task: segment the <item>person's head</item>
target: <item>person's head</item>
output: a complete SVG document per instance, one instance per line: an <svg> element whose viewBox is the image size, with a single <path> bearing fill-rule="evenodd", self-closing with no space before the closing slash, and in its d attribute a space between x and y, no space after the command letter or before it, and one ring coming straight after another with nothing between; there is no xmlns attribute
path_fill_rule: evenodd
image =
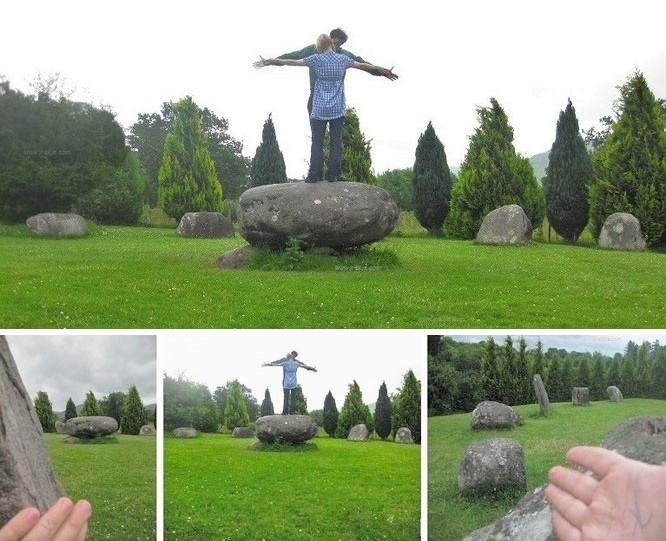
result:
<svg viewBox="0 0 666 541"><path fill-rule="evenodd" d="M336 28L331 31L329 35L333 43L334 50L337 50L347 41L348 37L346 33L340 28Z"/></svg>
<svg viewBox="0 0 666 541"><path fill-rule="evenodd" d="M298 356L298 355L297 351L292 351L290 354L291 358L294 359Z"/></svg>
<svg viewBox="0 0 666 541"><path fill-rule="evenodd" d="M318 52L324 52L329 50L333 50L334 46L332 39L327 34L322 34L317 38L316 45Z"/></svg>

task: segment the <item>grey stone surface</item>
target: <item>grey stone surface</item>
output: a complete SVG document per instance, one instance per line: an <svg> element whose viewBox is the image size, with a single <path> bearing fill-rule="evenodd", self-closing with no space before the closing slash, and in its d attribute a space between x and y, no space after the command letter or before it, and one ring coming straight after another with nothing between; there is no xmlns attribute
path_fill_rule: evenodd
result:
<svg viewBox="0 0 666 541"><path fill-rule="evenodd" d="M522 424L522 419L514 409L507 405L494 401L483 401L476 406L471 415L471 425L472 429L485 429L512 428L518 424Z"/></svg>
<svg viewBox="0 0 666 541"><path fill-rule="evenodd" d="M551 407L547 393L540 374L535 374L533 377L533 385L541 411L545 415L550 415L551 411Z"/></svg>
<svg viewBox="0 0 666 541"><path fill-rule="evenodd" d="M585 387L574 387L572 391L572 404L576 406L589 406L589 388Z"/></svg>
<svg viewBox="0 0 666 541"><path fill-rule="evenodd" d="M255 436L254 432L251 428L247 427L235 427L232 432L232 436L238 438L251 438Z"/></svg>
<svg viewBox="0 0 666 541"><path fill-rule="evenodd" d="M29 217L26 221L27 226L33 234L40 236L67 237L77 237L86 235L87 231L87 226L83 217L77 214L55 213L42 213Z"/></svg>
<svg viewBox="0 0 666 541"><path fill-rule="evenodd" d="M57 422L56 420L55 427L56 433L61 434L66 434L65 423L62 421L58 420Z"/></svg>
<svg viewBox="0 0 666 541"><path fill-rule="evenodd" d="M256 420L255 425L256 435L259 440L265 443L287 443L296 444L303 443L315 436L317 432L317 425L314 419L307 415L267 415Z"/></svg>
<svg viewBox="0 0 666 541"><path fill-rule="evenodd" d="M512 204L501 207L492 211L486 215L476 236L476 241L485 244L523 244L530 241L532 233L532 225L529 219L523 210L519 205Z"/></svg>
<svg viewBox="0 0 666 541"><path fill-rule="evenodd" d="M395 440L396 443L412 443L414 442L410 428L405 427L401 427L396 431Z"/></svg>
<svg viewBox="0 0 666 541"><path fill-rule="evenodd" d="M111 435L118 430L118 424L115 418L104 416L84 416L69 419L65 423L65 430L71 436L82 438L92 438Z"/></svg>
<svg viewBox="0 0 666 541"><path fill-rule="evenodd" d="M146 425L141 426L139 431L139 435L146 436L155 436L156 434L156 430L154 426L150 424L146 424Z"/></svg>
<svg viewBox="0 0 666 541"><path fill-rule="evenodd" d="M506 438L493 438L469 445L462 458L458 474L458 487L462 494L471 494L500 491L509 488L526 488L526 477L523 450L517 441Z"/></svg>
<svg viewBox="0 0 666 541"><path fill-rule="evenodd" d="M606 393L609 399L613 402L622 402L623 400L623 396L621 392L617 386L608 386L606 390Z"/></svg>
<svg viewBox="0 0 666 541"><path fill-rule="evenodd" d="M19 372L5 337L0 335L0 527L23 508L34 506L44 513L64 492L54 473L40 423L36 414L33 403L24 386Z"/></svg>
<svg viewBox="0 0 666 541"><path fill-rule="evenodd" d="M650 416L642 416L631 419L620 424L610 431L601 443L602 447L616 451L626 457L657 465L666 465L666 417Z"/></svg>
<svg viewBox="0 0 666 541"><path fill-rule="evenodd" d="M286 246L290 237L298 238L303 249L320 246L338 248L361 246L380 240L391 232L396 225L399 212L396 204L385 190L371 185L354 182L321 182L315 183L296 182L283 184L273 184L251 188L241 195L239 212L240 234L251 245L280 250Z"/></svg>
<svg viewBox="0 0 666 541"><path fill-rule="evenodd" d="M181 427L174 429L173 433L176 437L185 438L196 438L198 435L198 431L191 427Z"/></svg>
<svg viewBox="0 0 666 541"><path fill-rule="evenodd" d="M218 212L189 212L184 214L180 221L176 231L177 235L186 237L203 238L228 238L234 236L234 230L231 221L225 216Z"/></svg>
<svg viewBox="0 0 666 541"><path fill-rule="evenodd" d="M369 436L369 431L365 424L358 424L351 428L347 438L350 441L366 441Z"/></svg>
<svg viewBox="0 0 666 541"><path fill-rule="evenodd" d="M217 267L228 269L241 269L246 268L248 259L254 250L251 246L247 245L226 252L217 259Z"/></svg>
<svg viewBox="0 0 666 541"><path fill-rule="evenodd" d="M631 250L640 251L646 249L646 242L641 230L640 223L636 217L629 213L623 213L619 212L610 215L606 220L603 225L599 235L599 247L621 250Z"/></svg>

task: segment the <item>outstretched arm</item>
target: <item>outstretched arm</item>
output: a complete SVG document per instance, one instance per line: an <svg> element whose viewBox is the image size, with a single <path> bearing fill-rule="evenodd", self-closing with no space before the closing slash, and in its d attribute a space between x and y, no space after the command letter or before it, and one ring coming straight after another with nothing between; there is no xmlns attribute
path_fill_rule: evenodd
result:
<svg viewBox="0 0 666 541"><path fill-rule="evenodd" d="M375 75L380 75L392 80L398 79L398 75L392 72L393 67L389 69L371 64L363 62L354 61L353 68L359 69L371 73Z"/></svg>
<svg viewBox="0 0 666 541"><path fill-rule="evenodd" d="M253 63L253 66L258 69L267 66L305 66L303 59L291 59L271 58L265 59L260 56L260 60Z"/></svg>
<svg viewBox="0 0 666 541"><path fill-rule="evenodd" d="M314 367L308 365L299 360L296 361L299 363L299 366L307 370L317 372L317 369Z"/></svg>
<svg viewBox="0 0 666 541"><path fill-rule="evenodd" d="M283 358L278 360L267 363L264 363L260 366L264 367L269 366L282 366L286 360L286 358Z"/></svg>

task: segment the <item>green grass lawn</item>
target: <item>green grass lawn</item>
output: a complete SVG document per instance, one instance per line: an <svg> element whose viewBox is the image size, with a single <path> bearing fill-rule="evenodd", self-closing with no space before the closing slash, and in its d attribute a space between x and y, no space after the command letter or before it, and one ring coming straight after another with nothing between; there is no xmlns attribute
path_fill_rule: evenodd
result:
<svg viewBox="0 0 666 541"><path fill-rule="evenodd" d="M242 238L207 240L179 238L172 229L94 226L86 238L57 240L32 237L26 226L0 226L0 327L7 328L661 328L666 318L666 276L663 252L630 253L558 244L533 243L522 247L477 245L473 242L414 236L391 236L374 245L396 255L400 264L384 268L351 266L325 271L293 271L221 270L215 265L220 254L246 243Z"/></svg>
<svg viewBox="0 0 666 541"><path fill-rule="evenodd" d="M195 439L165 438L165 511L164 537L165 541L213 539L217 540L318 541L334 540L353 541L390 539L404 541L419 539L420 517L420 446L379 441L353 442L325 437L313 439L304 452L247 451L254 439L238 439L225 434L205 434Z"/></svg>
<svg viewBox="0 0 666 541"><path fill-rule="evenodd" d="M599 445L606 434L619 423L630 418L643 415L666 415L666 401L638 399L626 399L623 403L594 402L588 407L575 407L568 403L553 403L553 414L546 418L540 414L538 405L519 406L515 408L525 419L525 424L510 431L473 431L470 427L470 413L428 418L428 540L433 541L458 541L473 531L489 524L507 513L514 507L521 495L492 498L461 497L457 487L457 475L460 462L465 450L471 443L490 438L505 437L517 440L521 445L525 454L528 490L538 487L547 481L547 473L552 466L565 463L564 457L567 450L576 445Z"/></svg>
<svg viewBox="0 0 666 541"><path fill-rule="evenodd" d="M151 437L116 435L117 443L101 444L65 444L63 434L45 434L46 440L55 471L67 495L74 500L85 499L91 502L93 514L89 522L88 541L112 540L117 541L154 541L156 536L156 439Z"/></svg>

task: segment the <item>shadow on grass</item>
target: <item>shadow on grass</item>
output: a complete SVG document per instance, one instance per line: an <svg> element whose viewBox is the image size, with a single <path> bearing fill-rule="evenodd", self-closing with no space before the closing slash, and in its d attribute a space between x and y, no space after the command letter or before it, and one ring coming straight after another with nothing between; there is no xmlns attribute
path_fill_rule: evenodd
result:
<svg viewBox="0 0 666 541"><path fill-rule="evenodd" d="M258 441L248 447L249 450L261 452L285 452L290 453L313 452L319 451L316 443L308 442L300 444L278 443L266 443Z"/></svg>

